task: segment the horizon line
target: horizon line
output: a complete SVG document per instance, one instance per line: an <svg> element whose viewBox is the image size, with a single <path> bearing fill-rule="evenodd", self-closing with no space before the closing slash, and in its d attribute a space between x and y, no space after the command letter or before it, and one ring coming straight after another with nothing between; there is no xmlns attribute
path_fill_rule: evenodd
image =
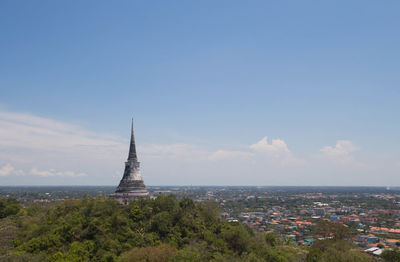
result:
<svg viewBox="0 0 400 262"><path fill-rule="evenodd" d="M379 185L381 186L365 185L148 185L145 187L366 187L389 188L400 188L400 186L385 186ZM0 185L0 189L2 187L114 187L118 187L114 185Z"/></svg>

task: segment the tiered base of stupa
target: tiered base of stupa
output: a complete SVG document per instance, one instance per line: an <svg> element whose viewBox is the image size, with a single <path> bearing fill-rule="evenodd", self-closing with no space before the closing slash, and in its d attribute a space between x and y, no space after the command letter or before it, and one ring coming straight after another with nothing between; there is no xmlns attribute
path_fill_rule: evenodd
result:
<svg viewBox="0 0 400 262"><path fill-rule="evenodd" d="M129 204L129 201L135 199L145 198L149 198L149 193L147 189L144 184L143 180L122 180L115 193L110 195L110 198L118 200L121 204Z"/></svg>

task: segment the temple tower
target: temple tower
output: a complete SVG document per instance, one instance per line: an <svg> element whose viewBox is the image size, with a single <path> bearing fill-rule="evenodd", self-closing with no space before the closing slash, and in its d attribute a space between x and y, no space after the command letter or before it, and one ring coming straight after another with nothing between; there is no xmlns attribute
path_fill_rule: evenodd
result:
<svg viewBox="0 0 400 262"><path fill-rule="evenodd" d="M123 176L119 184L115 193L109 196L112 198L117 199L122 203L125 204L129 203L129 199L145 198L149 198L149 193L142 179L140 171L140 163L138 160L136 150L134 134L133 120L132 118L131 136L129 152L127 161L125 163L125 168Z"/></svg>

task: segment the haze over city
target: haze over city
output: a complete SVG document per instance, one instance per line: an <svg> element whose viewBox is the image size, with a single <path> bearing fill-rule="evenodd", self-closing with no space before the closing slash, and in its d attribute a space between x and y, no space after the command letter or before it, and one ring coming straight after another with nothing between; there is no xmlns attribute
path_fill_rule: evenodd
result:
<svg viewBox="0 0 400 262"><path fill-rule="evenodd" d="M122 1L115 3L104 1L66 2L48 1L40 5L34 2L2 1L0 5L0 99L0 185L117 185L122 175L129 147L130 121L134 118L137 152L146 185L245 185L400 186L400 124L399 51L400 41L398 12L400 3L396 1L375 2L355 1L313 2L254 1L245 4L239 1L158 1L154 2Z"/></svg>

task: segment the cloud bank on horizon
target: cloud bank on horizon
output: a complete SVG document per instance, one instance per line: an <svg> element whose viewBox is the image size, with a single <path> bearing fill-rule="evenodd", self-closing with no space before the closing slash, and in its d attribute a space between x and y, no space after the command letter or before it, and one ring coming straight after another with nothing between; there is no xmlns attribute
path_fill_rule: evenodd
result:
<svg viewBox="0 0 400 262"><path fill-rule="evenodd" d="M294 153L283 139L269 140L266 136L249 145L234 145L213 149L204 145L183 143L163 144L142 144L139 136L137 139L139 159L142 163L143 175L146 184L151 185L383 185L400 185L399 177L395 175L399 170L398 162L386 164L385 174L380 173L382 163L371 161L362 161L356 157L356 153L362 149L348 140L336 140L334 145L321 145L320 151L308 155ZM100 134L77 126L30 114L0 111L0 184L5 185L116 185L122 174L123 162L127 156L128 146L128 139L106 134Z"/></svg>

